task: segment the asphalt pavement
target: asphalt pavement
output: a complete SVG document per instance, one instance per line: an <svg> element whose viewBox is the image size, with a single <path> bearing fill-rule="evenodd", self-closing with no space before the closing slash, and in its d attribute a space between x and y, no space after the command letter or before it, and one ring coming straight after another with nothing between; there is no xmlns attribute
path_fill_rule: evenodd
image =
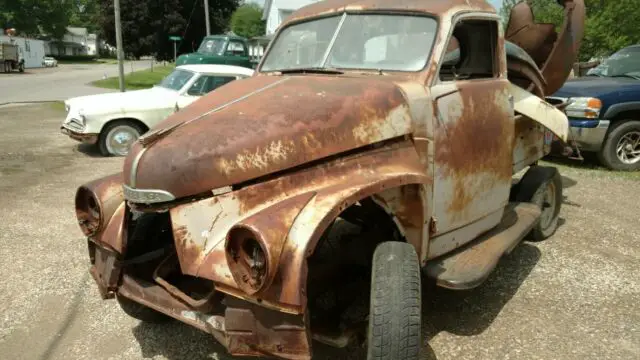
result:
<svg viewBox="0 0 640 360"><path fill-rule="evenodd" d="M426 341L423 360L481 360L514 359L567 360L640 359L640 223L638 219L638 197L640 186L638 179L582 168L561 167L566 197L561 214L561 226L554 237L540 243L523 243L499 263L496 270L483 285L472 291L461 292L425 288L423 295L423 336ZM208 334L177 322L160 325L144 324L125 315L114 300L102 301L88 270L89 264L86 242L76 222L73 199L77 187L85 182L122 170L122 158L102 158L92 147L80 146L58 132L64 114L47 104L0 107L0 286L0 359L71 360L165 359L170 360L233 360ZM356 346L343 350L334 350L314 343L314 360L366 359L365 349Z"/></svg>
<svg viewBox="0 0 640 360"><path fill-rule="evenodd" d="M118 76L118 69L117 64L62 64L54 68L48 68L26 69L25 73L12 72L8 74L0 73L0 105L9 103L20 102L56 101L66 100L71 97L109 92L113 90L99 88L88 85L93 81L108 77ZM129 61L125 63L125 73L145 69L151 66L151 60Z"/></svg>

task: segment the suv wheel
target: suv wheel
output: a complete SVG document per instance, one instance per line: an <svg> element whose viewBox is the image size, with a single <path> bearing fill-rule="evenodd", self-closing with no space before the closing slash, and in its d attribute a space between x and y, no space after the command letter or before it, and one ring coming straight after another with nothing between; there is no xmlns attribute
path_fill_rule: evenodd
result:
<svg viewBox="0 0 640 360"><path fill-rule="evenodd" d="M414 248L410 244L399 242L386 242L381 244L376 248L373 258L373 265L371 281L371 296L367 343L368 351L367 360L419 360L421 345L421 284L420 267L417 255Z"/></svg>
<svg viewBox="0 0 640 360"><path fill-rule="evenodd" d="M640 121L625 121L615 124L607 136L601 150L598 154L599 159L602 164L612 170L627 171L631 171L640 170Z"/></svg>

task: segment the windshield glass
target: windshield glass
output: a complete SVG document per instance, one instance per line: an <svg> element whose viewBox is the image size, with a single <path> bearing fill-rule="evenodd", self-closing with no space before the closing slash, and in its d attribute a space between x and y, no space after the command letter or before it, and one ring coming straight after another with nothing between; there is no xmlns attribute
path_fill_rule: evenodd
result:
<svg viewBox="0 0 640 360"><path fill-rule="evenodd" d="M340 25L342 16L335 16L292 25L283 30L275 41L262 66L260 71L277 71L310 68L328 68L403 71L419 71L424 67L428 59L435 37L437 23L433 18L408 15L350 14L345 17L344 22Z"/></svg>
<svg viewBox="0 0 640 360"><path fill-rule="evenodd" d="M589 70L588 75L602 76L606 77L627 76L640 79L640 47L632 47L623 49L613 54L602 63L593 69Z"/></svg>
<svg viewBox="0 0 640 360"><path fill-rule="evenodd" d="M184 86L194 75L192 72L180 69L174 71L163 79L159 86L165 88L173 90L178 91L184 87Z"/></svg>
<svg viewBox="0 0 640 360"><path fill-rule="evenodd" d="M222 55L224 50L225 40L223 39L205 39L201 44L198 50L199 53L211 54L218 55Z"/></svg>

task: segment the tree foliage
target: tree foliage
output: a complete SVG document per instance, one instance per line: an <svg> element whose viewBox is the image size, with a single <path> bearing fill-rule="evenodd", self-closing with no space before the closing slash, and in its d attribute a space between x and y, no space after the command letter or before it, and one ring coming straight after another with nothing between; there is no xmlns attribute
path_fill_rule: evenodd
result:
<svg viewBox="0 0 640 360"><path fill-rule="evenodd" d="M43 33L51 36L54 38L62 38L66 32L72 10L71 0L0 0L0 25L4 28L15 28L18 34L29 36L38 36Z"/></svg>
<svg viewBox="0 0 640 360"><path fill-rule="evenodd" d="M241 5L232 15L231 20L231 30L236 34L248 38L264 35L266 31L266 22L262 20L262 8L258 5L254 3Z"/></svg>
<svg viewBox="0 0 640 360"><path fill-rule="evenodd" d="M640 28L635 24L640 17L640 7L637 0L585 0L587 15L585 23L585 33L580 51L580 61L586 61L595 56L603 56L608 55L626 46L640 43ZM563 17L562 7L558 5L556 0L527 0L531 5L537 22L552 23L558 27L562 25ZM521 0L503 0L503 5L500 11L505 25L512 7Z"/></svg>
<svg viewBox="0 0 640 360"><path fill-rule="evenodd" d="M147 55L153 55L159 60L168 60L173 59L173 43L169 40L169 36L176 35L183 37L183 41L178 43L178 53L194 51L199 45L206 32L203 4L203 0L120 0L123 41L123 46L126 54L135 57ZM229 18L238 5L239 0L209 0L210 25L212 34L222 33L228 30ZM115 46L115 20L113 4L113 0L98 0L100 4L100 25L102 37L110 44Z"/></svg>

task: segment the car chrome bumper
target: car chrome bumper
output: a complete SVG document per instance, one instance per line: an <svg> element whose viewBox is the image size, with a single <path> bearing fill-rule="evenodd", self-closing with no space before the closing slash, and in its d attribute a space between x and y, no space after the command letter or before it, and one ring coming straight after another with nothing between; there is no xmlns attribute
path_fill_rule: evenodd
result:
<svg viewBox="0 0 640 360"><path fill-rule="evenodd" d="M96 144L98 140L98 134L90 134L80 133L69 129L63 126L61 128L61 133L64 134L77 141L88 144Z"/></svg>
<svg viewBox="0 0 640 360"><path fill-rule="evenodd" d="M570 118L570 135L569 140L574 141L582 151L596 152L601 149L611 121L605 120L582 120L578 121Z"/></svg>

